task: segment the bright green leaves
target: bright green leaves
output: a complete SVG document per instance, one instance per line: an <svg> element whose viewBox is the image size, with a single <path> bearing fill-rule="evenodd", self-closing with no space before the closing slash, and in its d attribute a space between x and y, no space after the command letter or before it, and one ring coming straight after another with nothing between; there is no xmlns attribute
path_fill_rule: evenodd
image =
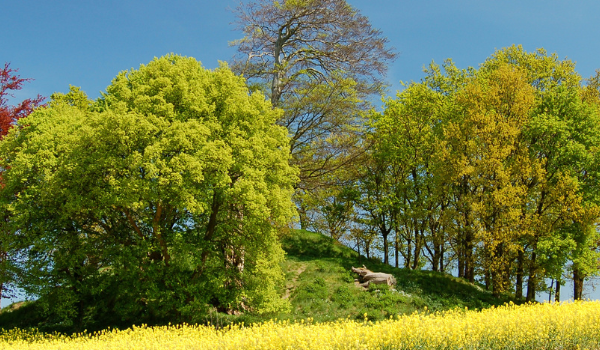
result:
<svg viewBox="0 0 600 350"><path fill-rule="evenodd" d="M283 257L274 226L286 224L294 213L291 197L297 171L289 165L289 140L285 129L275 124L280 115L260 93L249 94L243 79L235 75L224 65L213 71L206 70L194 59L168 54L134 70L119 73L100 100L92 104L77 87L65 95L56 94L49 108L37 111L21 123L0 146L6 186L1 195L10 212L12 225L24 236L23 246L31 255L25 270L38 280L26 279L23 287L50 303L51 294L60 299L54 284L38 283L41 279L53 280L75 291L68 299L56 303L65 309L60 313L75 318L96 317L85 312L101 312L94 300L103 300L116 308L104 312L137 312L142 321L145 311L160 317L179 312L191 319L211 305L232 309L244 308L258 312L270 311L287 306L277 297L276 286L282 278L278 263ZM44 259L40 260L34 252L43 252ZM111 286L99 290L96 285Z"/></svg>

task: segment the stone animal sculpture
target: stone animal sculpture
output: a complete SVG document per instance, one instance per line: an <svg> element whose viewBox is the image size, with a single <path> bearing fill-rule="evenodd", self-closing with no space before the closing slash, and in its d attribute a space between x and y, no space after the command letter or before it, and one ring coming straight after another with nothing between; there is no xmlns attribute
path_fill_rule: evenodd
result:
<svg viewBox="0 0 600 350"><path fill-rule="evenodd" d="M370 283L377 284L386 284L391 286L396 284L396 280L393 275L385 273L375 272L368 269L364 266L358 268L352 267L352 272L357 273L359 276L360 287L361 286L367 289Z"/></svg>

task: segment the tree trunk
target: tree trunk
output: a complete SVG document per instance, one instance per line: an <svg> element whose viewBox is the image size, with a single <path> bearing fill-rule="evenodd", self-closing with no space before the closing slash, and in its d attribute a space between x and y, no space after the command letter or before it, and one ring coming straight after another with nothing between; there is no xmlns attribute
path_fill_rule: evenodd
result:
<svg viewBox="0 0 600 350"><path fill-rule="evenodd" d="M440 247L440 259L439 261L440 267L439 271L441 272L445 272L444 258L444 254L445 252L443 242Z"/></svg>
<svg viewBox="0 0 600 350"><path fill-rule="evenodd" d="M475 282L475 278L473 256L473 247L472 242L468 241L467 246L466 256L465 277L469 282L473 283Z"/></svg>
<svg viewBox="0 0 600 350"><path fill-rule="evenodd" d="M461 277L466 279L473 284L475 275L474 274L473 251L472 233L471 233L469 228L466 228L463 237L459 238L458 249L458 263L459 269L458 273L460 278Z"/></svg>
<svg viewBox="0 0 600 350"><path fill-rule="evenodd" d="M441 246L438 244L434 242L434 248L432 260L432 270L437 272L441 270L440 266L441 254Z"/></svg>
<svg viewBox="0 0 600 350"><path fill-rule="evenodd" d="M522 299L523 295L523 282L524 266L523 268L524 260L524 252L519 250L518 254L517 263L516 280L515 293L515 297L518 301L518 299Z"/></svg>
<svg viewBox="0 0 600 350"><path fill-rule="evenodd" d="M302 230L307 230L308 228L308 217L306 211L305 205L302 203L301 202L298 206L298 213L299 217L300 227Z"/></svg>
<svg viewBox="0 0 600 350"><path fill-rule="evenodd" d="M464 278L465 276L464 270L465 272L464 265L464 255L462 249L463 248L459 245L457 257L458 259L458 277L460 278Z"/></svg>
<svg viewBox="0 0 600 350"><path fill-rule="evenodd" d="M398 240L396 236L395 245L395 267L398 268L399 266L399 253Z"/></svg>
<svg viewBox="0 0 600 350"><path fill-rule="evenodd" d="M532 252L530 270L527 283L527 293L526 300L527 302L534 301L535 301L536 287L537 283L536 276L536 266L535 268L536 260L536 255L535 251Z"/></svg>
<svg viewBox="0 0 600 350"><path fill-rule="evenodd" d="M415 233L415 244L413 258L412 269L415 270L419 267L420 258L422 247L423 238L422 235L422 231L416 228Z"/></svg>
<svg viewBox="0 0 600 350"><path fill-rule="evenodd" d="M410 267L410 263L412 259L412 241L413 240L409 239L407 241L407 247L406 251L407 255L405 256L404 257L404 267L407 269L411 268Z"/></svg>
<svg viewBox="0 0 600 350"><path fill-rule="evenodd" d="M381 232L383 240L384 246L384 264L389 264L389 247L388 240L389 230L382 230Z"/></svg>
<svg viewBox="0 0 600 350"><path fill-rule="evenodd" d="M584 280L585 278L577 268L574 268L573 271L574 293L574 299L576 300L580 300L582 299Z"/></svg>
<svg viewBox="0 0 600 350"><path fill-rule="evenodd" d="M555 302L560 302L560 288L561 286L560 281L557 280L556 284L555 297Z"/></svg>
<svg viewBox="0 0 600 350"><path fill-rule="evenodd" d="M271 102L274 107L278 107L281 96L281 81L284 74L283 74L281 62L281 54L282 48L285 42L285 39L280 31L274 49L274 65L275 71L273 74L271 88Z"/></svg>

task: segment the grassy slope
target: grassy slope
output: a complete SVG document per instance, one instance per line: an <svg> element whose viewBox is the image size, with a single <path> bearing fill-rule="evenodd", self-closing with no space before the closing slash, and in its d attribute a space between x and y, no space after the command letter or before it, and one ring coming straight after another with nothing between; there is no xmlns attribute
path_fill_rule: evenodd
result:
<svg viewBox="0 0 600 350"><path fill-rule="evenodd" d="M206 317L206 321L219 326L234 322L260 322L272 318L295 320L312 318L316 321L329 321L341 318L352 318L363 319L365 314L372 320L379 320L393 315L409 313L426 308L433 311L450 309L455 307L477 309L503 304L511 299L506 298L496 299L488 292L463 280L446 274L428 271L414 271L395 268L377 261L360 258L356 252L324 235L305 231L294 231L282 241L288 259L281 265L286 275L286 285L281 290L282 295L291 301L292 312L263 316L249 315L233 316L214 312ZM34 301L23 305L19 310L9 311L9 307L0 312L0 328L24 328L34 326L46 331L58 330L69 332L42 316ZM354 280L357 276L350 271L352 266L362 266L363 264L373 271L390 273L396 277L397 283L396 290L391 290L385 286L372 286L368 292L354 285Z"/></svg>
<svg viewBox="0 0 600 350"><path fill-rule="evenodd" d="M311 317L318 321L324 321L342 318L363 318L366 312L369 319L381 319L397 314L411 313L417 310L427 308L433 311L450 309L456 307L474 309L486 308L492 305L500 305L510 300L507 296L497 300L491 293L465 281L447 274L429 271L416 271L396 268L373 260L359 259L358 254L349 248L321 234L304 231L296 231L282 241L288 255L283 267L286 272L286 281L293 310L290 315L278 315L283 318L304 318ZM364 291L354 285L354 280L357 276L351 272L351 267L364 265L371 270L393 274L397 281L396 291L380 286L371 286L370 291Z"/></svg>

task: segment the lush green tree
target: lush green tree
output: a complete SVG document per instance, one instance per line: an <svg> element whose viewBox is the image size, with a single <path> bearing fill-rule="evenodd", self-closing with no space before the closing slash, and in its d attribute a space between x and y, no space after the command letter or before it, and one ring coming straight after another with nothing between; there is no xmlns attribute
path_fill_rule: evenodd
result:
<svg viewBox="0 0 600 350"><path fill-rule="evenodd" d="M597 219L594 207L598 204L591 198L598 181L594 171L595 166L592 160L597 158L598 136L598 111L583 97L581 76L575 71L575 64L568 60L560 60L556 54L548 54L542 49L529 53L516 45L497 52L482 65L482 70L492 70L499 65L507 64L524 69L529 84L535 89L536 102L528 123L523 130L525 144L528 150L533 172L519 179L528 189L527 201L523 207L523 222L527 223L529 235L523 243L528 273L527 300L533 300L538 286L543 283L544 277L559 278L564 265L559 268L554 264L571 259L580 260L571 254L578 255L577 243L590 242L584 237L593 232L585 228Z"/></svg>
<svg viewBox="0 0 600 350"><path fill-rule="evenodd" d="M333 238L341 242L347 240L352 228L352 224L356 219L356 202L358 198L358 192L351 183L342 183L335 188L331 187L326 192L325 198L319 199L318 203L319 217L315 219L312 225L319 232L327 232Z"/></svg>
<svg viewBox="0 0 600 350"><path fill-rule="evenodd" d="M243 78L234 75L226 65L212 71L204 69L194 58L169 55L118 75L99 100L91 104L77 88L65 95L56 95L50 107L32 114L10 133L0 147L2 165L6 170L6 187L1 192L3 202L28 249L29 258L23 267L28 276L23 286L56 314L83 326L87 318L115 314L129 322L159 322L167 317L195 321L212 305L220 310L268 312L287 307L275 289L282 279L279 263L284 256L277 237L277 226L286 224L293 214L291 198L297 173L289 164L289 140L285 129L274 124L281 114L259 93L249 93Z"/></svg>
<svg viewBox="0 0 600 350"><path fill-rule="evenodd" d="M385 238L393 231L395 236L396 261L401 253L405 267L415 269L422 265L423 251L427 253L434 270L443 269L443 247L439 220L442 203L434 183L432 157L435 151L438 125L441 103L440 96L423 84L411 84L394 99L387 99L383 114L376 113L371 116L374 132L368 135L373 145L371 162L365 164L362 178L365 209L372 213L372 221ZM390 220L389 226L384 223L387 216ZM384 241L384 252L388 248Z"/></svg>

